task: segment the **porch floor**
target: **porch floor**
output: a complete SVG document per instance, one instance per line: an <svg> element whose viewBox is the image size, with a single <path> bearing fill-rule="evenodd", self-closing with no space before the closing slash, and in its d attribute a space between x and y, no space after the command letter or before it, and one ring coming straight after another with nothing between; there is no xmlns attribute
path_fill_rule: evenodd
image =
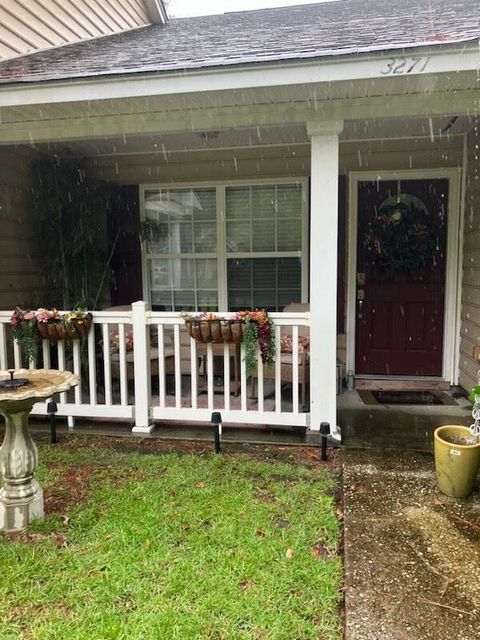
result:
<svg viewBox="0 0 480 640"><path fill-rule="evenodd" d="M471 422L471 406L465 397L453 392L457 405L365 405L355 390L338 395L338 421L342 434L342 444L349 448L365 449L370 448L428 451L432 451L433 441L433 431L439 426L446 424L457 424L469 426Z"/></svg>

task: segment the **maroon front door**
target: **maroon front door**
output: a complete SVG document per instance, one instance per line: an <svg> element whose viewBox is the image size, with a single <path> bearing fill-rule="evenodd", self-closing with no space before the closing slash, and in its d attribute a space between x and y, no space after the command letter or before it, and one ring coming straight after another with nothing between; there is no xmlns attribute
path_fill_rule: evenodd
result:
<svg viewBox="0 0 480 640"><path fill-rule="evenodd" d="M356 374L381 375L441 376L444 321L445 267L448 192L448 179L416 180L363 181L358 184L358 219L356 317Z"/></svg>

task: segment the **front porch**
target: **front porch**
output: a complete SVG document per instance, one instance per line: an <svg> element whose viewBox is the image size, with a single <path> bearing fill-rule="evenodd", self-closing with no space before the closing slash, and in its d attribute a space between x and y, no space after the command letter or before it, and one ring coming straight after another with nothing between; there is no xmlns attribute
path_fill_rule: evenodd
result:
<svg viewBox="0 0 480 640"><path fill-rule="evenodd" d="M62 293L40 279L43 256L36 240L36 221L27 215L32 199L31 168L40 159L79 173L79 194L97 184L115 189L116 203L111 211L99 210L103 232L95 239L109 257L105 271L112 275L93 311L94 326L85 344L43 343L35 366L69 368L82 376L82 383L73 393L60 397L59 410L72 427L75 419L127 420L137 433L147 433L164 421L209 423L212 411L220 411L225 424L290 426L318 433L322 421L337 427L337 365L361 375L358 358L371 350L367 341L359 353L360 280L358 257L359 184L383 196L378 203L372 201L371 210L420 181L438 181L445 221L444 278L440 285L443 307L437 312L440 354L434 379L468 387L477 375L470 351L480 322L474 312L478 290L476 214L465 220L467 201L475 202L475 105L468 91L460 91L472 81L470 73L456 73L457 102L446 101L443 83L438 80L439 98L432 95L417 103L418 79L396 78L402 102L389 98L366 107L365 83L316 84L318 104L314 109L307 98L311 87L267 90L269 98L280 106L273 116L264 105L265 93L252 90L250 111L241 106L196 107L193 95L179 99L157 95L147 106L142 98L120 98L93 105L79 101L66 106L65 118L55 126L54 108L32 106L29 116L5 106L0 133L5 178L6 226L17 239L15 246L0 238L5 268L0 292L0 369L25 366L18 347L10 345L9 316L15 304L27 307L62 304ZM268 308L274 321L277 357L273 370L267 371L259 357L254 384L247 374L243 355L221 345L200 347L185 334L181 311L212 311L220 314L244 308ZM417 350L429 323L412 323L407 338ZM14 170L7 164L14 140L22 165ZM161 108L180 110L183 116L169 121ZM468 255L461 287L464 228ZM218 101L241 101L238 95L221 95ZM385 90L385 78L371 82L381 92ZM288 355L281 347L286 335L292 345ZM308 335L308 351L304 351L299 338ZM133 333L133 350L126 345L129 332ZM461 296L469 309L461 317ZM38 415L47 412L44 405L36 407ZM330 104L333 95L338 105L334 110ZM413 367L411 377L423 375ZM303 95L302 107L293 100ZM432 195L427 183L425 200Z"/></svg>

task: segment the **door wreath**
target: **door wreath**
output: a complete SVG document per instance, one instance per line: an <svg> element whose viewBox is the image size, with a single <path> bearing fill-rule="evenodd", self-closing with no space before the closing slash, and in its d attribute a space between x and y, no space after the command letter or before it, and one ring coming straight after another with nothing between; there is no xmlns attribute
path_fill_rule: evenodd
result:
<svg viewBox="0 0 480 640"><path fill-rule="evenodd" d="M375 267L379 271L391 276L405 276L414 274L420 269L430 268L434 263L434 257L437 244L437 235L432 227L432 218L423 202L415 196L403 194L384 200L374 218L369 221L365 237L365 248Z"/></svg>

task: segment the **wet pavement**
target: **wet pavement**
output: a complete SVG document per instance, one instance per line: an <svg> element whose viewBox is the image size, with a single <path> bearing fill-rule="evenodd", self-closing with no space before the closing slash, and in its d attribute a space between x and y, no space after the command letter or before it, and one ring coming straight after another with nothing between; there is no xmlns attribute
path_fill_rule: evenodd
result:
<svg viewBox="0 0 480 640"><path fill-rule="evenodd" d="M349 448L411 450L432 452L433 431L440 425L455 424L468 426L472 423L471 414L471 404L463 398L457 398L457 404L453 406L407 405L365 405L355 392L345 392L338 397L338 422L341 429L343 445Z"/></svg>
<svg viewBox="0 0 480 640"><path fill-rule="evenodd" d="M346 640L480 640L480 481L473 496L466 500L458 500L444 496L436 488L433 459L429 454L404 451L361 451L351 449L343 451L344 467L345 560L346 582Z"/></svg>

